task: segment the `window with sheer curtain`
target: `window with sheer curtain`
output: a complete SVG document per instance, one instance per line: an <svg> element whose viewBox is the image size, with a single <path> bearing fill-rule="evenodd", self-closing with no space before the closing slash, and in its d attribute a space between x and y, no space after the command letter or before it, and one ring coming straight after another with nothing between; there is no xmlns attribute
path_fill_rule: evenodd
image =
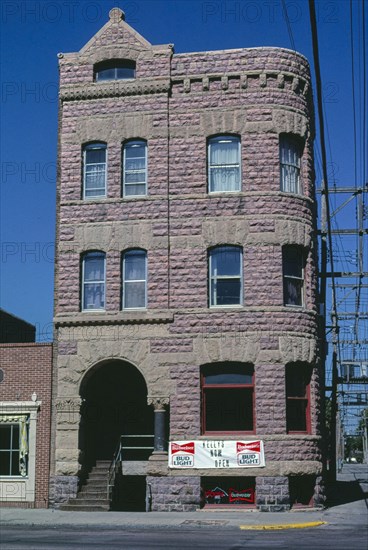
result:
<svg viewBox="0 0 368 550"><path fill-rule="evenodd" d="M210 138L208 142L208 182L209 192L232 192L241 190L241 173L240 150L240 138L236 136L223 135Z"/></svg>
<svg viewBox="0 0 368 550"><path fill-rule="evenodd" d="M106 170L107 166L106 159L107 155L106 144L102 143L92 143L84 146L83 151L83 198L86 199L100 198L106 196Z"/></svg>
<svg viewBox="0 0 368 550"><path fill-rule="evenodd" d="M123 149L123 196L139 196L147 194L147 143L143 140L133 140L125 143Z"/></svg>
<svg viewBox="0 0 368 550"><path fill-rule="evenodd" d="M106 263L105 254L102 252L88 252L83 256L82 265L82 310L104 310L105 306L105 267Z"/></svg>
<svg viewBox="0 0 368 550"><path fill-rule="evenodd" d="M147 305L147 255L145 251L137 249L124 252L122 260L122 274L123 278L122 291L122 305L123 309L144 309Z"/></svg>
<svg viewBox="0 0 368 550"><path fill-rule="evenodd" d="M238 305L242 305L242 251L241 247L235 246L220 246L214 248L209 251L209 303L210 307Z"/></svg>
<svg viewBox="0 0 368 550"><path fill-rule="evenodd" d="M303 306L304 298L304 257L302 247L291 245L287 245L283 247L283 268L284 290L284 305L289 306Z"/></svg>
<svg viewBox="0 0 368 550"><path fill-rule="evenodd" d="M301 159L301 144L297 137L290 135L280 135L280 167L281 187L281 191L299 194L302 194L301 187L300 171Z"/></svg>

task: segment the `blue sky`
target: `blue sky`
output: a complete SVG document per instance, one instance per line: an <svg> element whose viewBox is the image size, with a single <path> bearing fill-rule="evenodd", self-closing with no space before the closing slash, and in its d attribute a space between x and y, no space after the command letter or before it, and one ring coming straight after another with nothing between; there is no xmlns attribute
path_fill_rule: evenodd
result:
<svg viewBox="0 0 368 550"><path fill-rule="evenodd" d="M50 338L53 306L53 245L55 230L55 174L57 143L57 53L77 51L108 21L108 12L115 5L126 11L126 21L153 44L174 43L176 53L193 51L262 46L278 46L290 48L294 39L296 49L312 61L308 1L285 1L293 34L291 39L282 11L282 0L193 1L121 0L47 0L43 1L21 0L3 0L1 7L2 94L1 99L1 262L0 267L1 307L37 325L39 340ZM325 107L332 155L329 159L329 172L338 185L353 185L354 163L349 16L348 0L321 0L316 3ZM317 162L317 185L321 178L321 171ZM354 0L354 10L361 0Z"/></svg>

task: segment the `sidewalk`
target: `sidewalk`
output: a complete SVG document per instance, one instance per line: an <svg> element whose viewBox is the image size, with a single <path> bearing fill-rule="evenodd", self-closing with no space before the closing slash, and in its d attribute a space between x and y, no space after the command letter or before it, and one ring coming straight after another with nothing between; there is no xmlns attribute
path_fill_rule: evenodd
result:
<svg viewBox="0 0 368 550"><path fill-rule="evenodd" d="M345 465L332 492L335 505L324 510L301 510L278 513L261 512L254 510L240 510L228 511L218 510L190 512L152 512L148 513L132 512L70 512L47 509L26 509L0 508L0 521L2 526L15 525L49 527L53 528L57 526L115 528L167 528L210 527L220 526L224 527L255 526L293 526L301 528L306 524L318 522L326 522L331 525L367 525L367 505L364 496L368 489L368 465Z"/></svg>

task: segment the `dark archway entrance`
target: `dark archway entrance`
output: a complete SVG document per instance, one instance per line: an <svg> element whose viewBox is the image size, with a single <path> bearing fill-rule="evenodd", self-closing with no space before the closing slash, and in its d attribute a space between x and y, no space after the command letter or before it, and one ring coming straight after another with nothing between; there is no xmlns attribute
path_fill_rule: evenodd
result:
<svg viewBox="0 0 368 550"><path fill-rule="evenodd" d="M153 434L153 409L147 405L147 388L143 377L136 367L127 362L121 361L109 361L97 367L87 374L82 382L81 389L82 405L79 438L79 447L82 453L82 461L83 469L87 470L98 461L111 461L122 435L142 435ZM150 451L144 457L140 451L129 451L130 454L124 457L128 460L143 460L148 458ZM133 439L128 439L129 443L138 446L140 445Z"/></svg>

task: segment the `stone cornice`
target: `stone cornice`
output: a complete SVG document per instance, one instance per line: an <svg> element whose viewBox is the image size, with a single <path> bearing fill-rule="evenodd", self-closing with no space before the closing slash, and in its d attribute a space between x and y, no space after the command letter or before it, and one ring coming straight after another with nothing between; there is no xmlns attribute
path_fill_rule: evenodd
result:
<svg viewBox="0 0 368 550"><path fill-rule="evenodd" d="M183 83L184 93L190 93L193 82L202 82L202 91L210 91L212 82L221 80L221 88L225 91L229 89L229 79L238 80L240 89L246 90L249 85L249 79L257 80L259 88L269 88L267 78L276 79L276 85L271 88L286 89L286 83L289 83L291 91L299 95L307 96L310 90L310 82L303 77L285 71L265 70L252 70L239 73L232 72L226 73L197 74L189 75L180 75L169 78L141 79L129 81L111 81L103 83L81 83L60 87L60 99L64 101L72 100L114 97L146 94L167 93L173 84Z"/></svg>
<svg viewBox="0 0 368 550"><path fill-rule="evenodd" d="M277 78L277 88L281 89L285 88L285 84L288 80L291 85L291 90L296 93L300 93L306 97L310 89L310 82L303 77L292 72L272 70L265 70L255 70L238 72L220 73L194 74L176 75L171 77L172 84L183 83L185 93L191 92L191 83L194 82L202 81L202 87L203 91L210 90L210 84L214 81L221 81L221 88L226 91L229 87L229 79L235 79L240 80L240 89L247 89L249 84L249 79L257 79L260 88L268 88L267 77Z"/></svg>
<svg viewBox="0 0 368 550"><path fill-rule="evenodd" d="M167 312L149 312L121 313L112 315L99 313L93 314L86 312L68 316L55 316L54 321L55 327L80 326L113 325L146 324L159 324L172 322L175 314Z"/></svg>
<svg viewBox="0 0 368 550"><path fill-rule="evenodd" d="M170 80L166 78L161 79L143 79L128 81L112 81L105 83L99 83L77 84L61 87L60 92L60 99L63 101L105 98L125 96L147 94L167 93L170 89Z"/></svg>

